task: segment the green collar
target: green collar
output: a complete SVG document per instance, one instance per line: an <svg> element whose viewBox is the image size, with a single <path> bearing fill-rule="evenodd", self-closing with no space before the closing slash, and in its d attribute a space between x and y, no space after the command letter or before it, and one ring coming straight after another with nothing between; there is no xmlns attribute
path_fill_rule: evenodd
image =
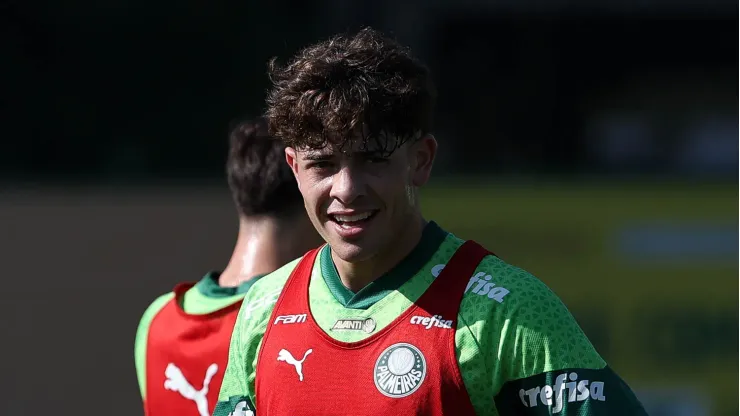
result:
<svg viewBox="0 0 740 416"><path fill-rule="evenodd" d="M211 271L204 276L200 281L196 283L195 288L203 295L210 298L223 298L245 293L246 293L253 284L264 275L259 275L242 283L236 287L223 287L219 285L218 280L221 272Z"/></svg>
<svg viewBox="0 0 740 416"><path fill-rule="evenodd" d="M424 230L420 241L416 247L395 267L356 293L354 293L343 285L336 268L331 258L331 253L328 244L321 250L320 257L321 272L327 286L337 301L347 308L364 309L368 308L399 287L418 272L429 260L437 250L448 234L432 221L427 224Z"/></svg>

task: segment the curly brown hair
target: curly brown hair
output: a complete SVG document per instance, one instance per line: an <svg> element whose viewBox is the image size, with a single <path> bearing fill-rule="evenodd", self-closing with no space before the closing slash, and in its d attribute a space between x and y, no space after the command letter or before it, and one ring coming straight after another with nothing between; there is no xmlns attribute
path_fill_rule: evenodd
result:
<svg viewBox="0 0 740 416"><path fill-rule="evenodd" d="M271 134L282 139L287 146L302 149L319 149L328 145L342 149L351 141L360 140L363 148L370 146L376 151L389 154L407 141L431 131L436 94L436 90L428 68L411 54L409 49L371 28L364 28L353 36L339 35L301 50L286 66L280 66L274 57L269 64L269 73L273 86L268 96L266 113Z"/></svg>

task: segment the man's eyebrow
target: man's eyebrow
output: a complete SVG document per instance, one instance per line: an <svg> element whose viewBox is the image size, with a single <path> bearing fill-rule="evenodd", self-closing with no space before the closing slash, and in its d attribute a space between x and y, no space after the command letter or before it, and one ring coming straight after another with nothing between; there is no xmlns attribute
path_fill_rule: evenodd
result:
<svg viewBox="0 0 740 416"><path fill-rule="evenodd" d="M327 160L332 158L332 155L330 154L315 152L307 152L303 154L303 158L306 160L316 161L320 161Z"/></svg>
<svg viewBox="0 0 740 416"><path fill-rule="evenodd" d="M366 150L368 151L342 152L347 156L354 158L364 159L384 157L382 158L389 156L378 150ZM329 160L335 157L335 155L330 153L324 153L315 151L313 152L307 152L303 153L303 159L311 161L324 161Z"/></svg>

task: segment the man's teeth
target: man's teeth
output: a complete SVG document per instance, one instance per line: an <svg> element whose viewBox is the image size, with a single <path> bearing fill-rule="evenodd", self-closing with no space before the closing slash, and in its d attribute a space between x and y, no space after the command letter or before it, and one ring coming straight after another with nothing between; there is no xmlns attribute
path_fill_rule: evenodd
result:
<svg viewBox="0 0 740 416"><path fill-rule="evenodd" d="M335 215L336 220L340 222L351 222L360 221L368 218L373 214L370 212L365 212L367 213L363 213L354 215Z"/></svg>

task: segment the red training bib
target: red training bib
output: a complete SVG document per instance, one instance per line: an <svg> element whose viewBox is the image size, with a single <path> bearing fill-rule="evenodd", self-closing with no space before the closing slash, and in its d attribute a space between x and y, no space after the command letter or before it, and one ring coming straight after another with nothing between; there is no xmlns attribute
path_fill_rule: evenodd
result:
<svg viewBox="0 0 740 416"><path fill-rule="evenodd" d="M308 291L312 268L319 249L309 252L296 267L277 301L263 339L256 370L256 407L258 414L272 416L320 415L324 416L367 415L475 415L460 373L455 352L455 334L460 303L469 279L482 259L491 253L469 240L459 248L441 273L418 300L390 324L365 340L349 343L337 341L324 332L314 320L309 306ZM374 322L369 318L358 326L368 325L368 333L374 329Z"/></svg>

